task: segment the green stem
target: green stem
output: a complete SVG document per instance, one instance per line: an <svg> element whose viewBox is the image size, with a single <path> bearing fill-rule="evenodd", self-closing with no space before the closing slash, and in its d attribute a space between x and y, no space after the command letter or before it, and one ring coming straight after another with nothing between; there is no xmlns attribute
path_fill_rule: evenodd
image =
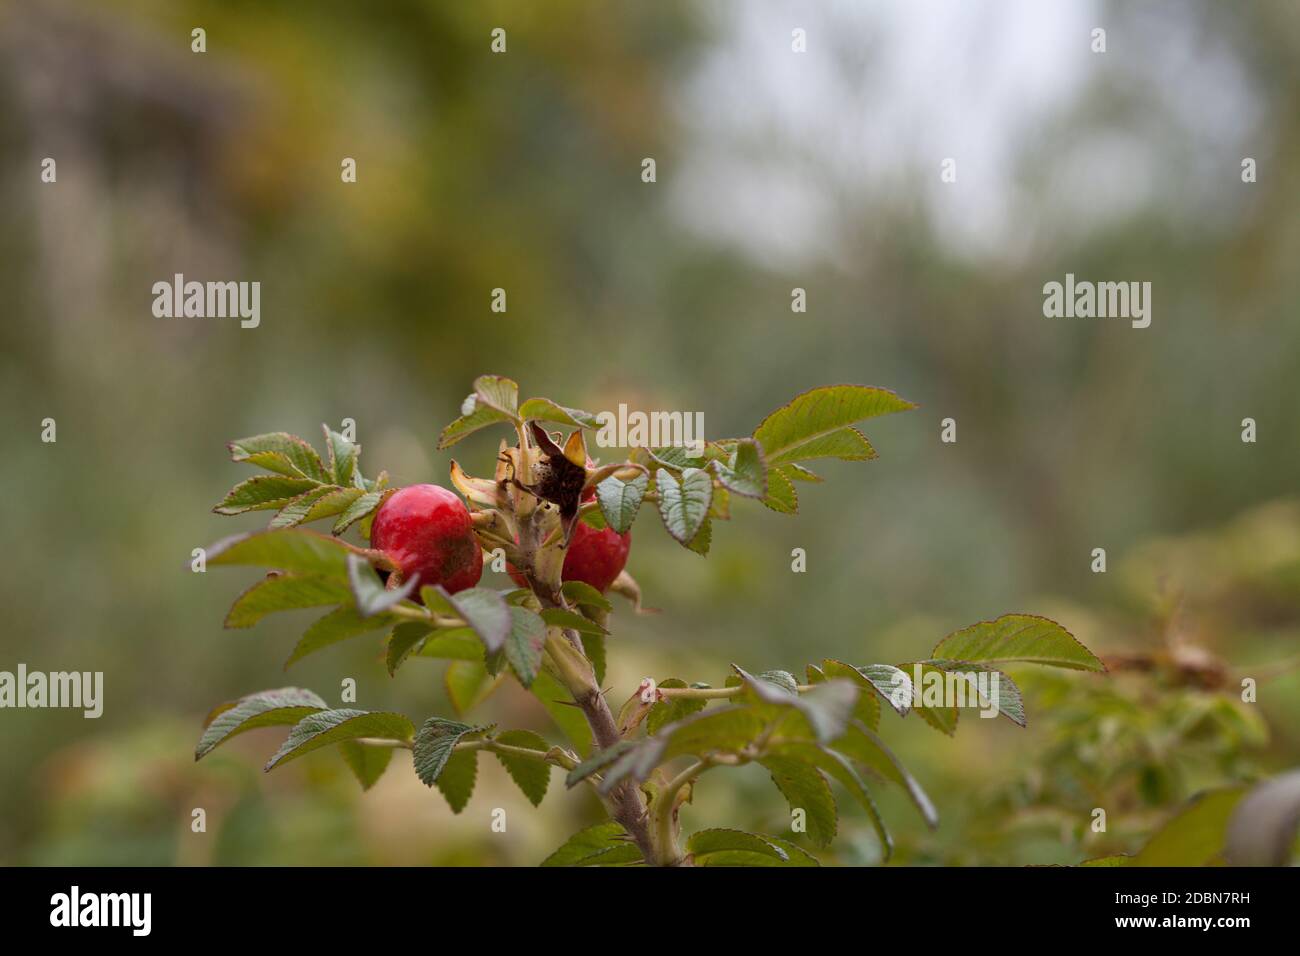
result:
<svg viewBox="0 0 1300 956"><path fill-rule="evenodd" d="M725 699L737 696L743 693L745 689L744 684L733 687L719 688L658 688L659 693L665 698L698 699L702 700ZM811 690L817 685L798 685L797 689L801 694Z"/></svg>
<svg viewBox="0 0 1300 956"><path fill-rule="evenodd" d="M578 765L578 759L556 748L544 751L513 745L504 744L492 739L475 740L458 742L453 748L454 751L473 751L484 750L499 754L544 762L570 770Z"/></svg>
<svg viewBox="0 0 1300 956"><path fill-rule="evenodd" d="M654 795L650 808L653 824L653 836L661 864L676 866L682 863L683 855L679 845L676 797L681 790L714 765L710 758L701 758L683 770Z"/></svg>

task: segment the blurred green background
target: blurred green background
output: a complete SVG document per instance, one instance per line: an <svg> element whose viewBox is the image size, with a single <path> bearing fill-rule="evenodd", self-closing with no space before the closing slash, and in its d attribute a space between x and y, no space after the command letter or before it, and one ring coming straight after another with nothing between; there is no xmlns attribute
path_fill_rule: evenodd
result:
<svg viewBox="0 0 1300 956"><path fill-rule="evenodd" d="M704 560L675 546L652 519L638 525L630 565L658 617L618 616L608 681L620 702L644 675L720 682L733 659L753 672L835 657L856 663L914 660L953 628L1013 610L1049 614L1120 666L1110 678L1025 676L1029 728L968 719L951 740L911 717L882 730L936 800L944 825L931 835L896 793L882 796L906 863L1063 863L1130 849L1196 789L1300 764L1300 682L1284 663L1300 649L1300 403L1300 10L1293 2L959 3L239 2L0 3L0 415L4 422L0 669L103 670L107 704L96 722L69 711L0 711L0 863L533 864L599 812L589 795L559 786L535 812L485 758L472 804L457 818L401 764L364 796L337 755L326 751L262 776L277 731L251 733L196 766L191 751L210 705L288 682L334 697L343 677L356 678L361 708L448 713L438 662L415 661L390 680L372 634L280 670L310 611L224 632L224 609L252 579L228 569L189 573L190 551L258 521L215 517L209 509L247 470L226 460L225 440L277 429L317 438L321 421L356 420L366 473L445 483L449 456L433 446L479 372L508 374L528 393L580 407L703 410L709 436L747 433L770 410L811 385L851 381L891 387L922 407L868 427L879 461L828 464L791 519L742 502ZM262 282L262 324L152 317L152 284L174 275ZM1043 318L1041 287L1064 276L1153 283L1153 324ZM757 768L703 780L685 824L787 829L786 805ZM486 705L484 717L555 733L531 697L506 687ZM832 861L874 862L879 852L866 823L848 805ZM468 470L488 473L499 435L488 431L455 449ZM1113 807L1108 834L1084 834L1090 808ZM1258 705L1237 702L1240 676L1262 678ZM791 548L808 549L808 573L790 573ZM958 443L939 442L940 420L957 419ZM341 158L357 159L358 182L340 183ZM190 832L191 808L207 809L208 833ZM42 158L57 159L57 184L39 182ZM507 834L489 831L492 808L508 810ZM808 313L791 313L791 288L807 289ZM1094 547L1109 553L1107 574L1088 571ZM494 27L507 29L508 53L489 52ZM207 30L207 53L190 52L191 28ZM1245 416L1258 420L1258 443L1239 440ZM57 444L39 441L43 418L57 420ZM508 290L508 313L488 310L496 287ZM793 28L807 30L808 53L791 53ZM642 158L656 158L658 182L641 182ZM957 183L939 181L944 158L957 159ZM1241 182L1242 158L1257 160L1258 182ZM1092 53L1090 31L1101 26L1109 49Z"/></svg>

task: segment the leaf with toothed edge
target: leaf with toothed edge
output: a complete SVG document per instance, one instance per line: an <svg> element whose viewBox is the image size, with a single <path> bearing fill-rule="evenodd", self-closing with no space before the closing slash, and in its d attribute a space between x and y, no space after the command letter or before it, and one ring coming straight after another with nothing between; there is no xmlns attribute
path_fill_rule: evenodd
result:
<svg viewBox="0 0 1300 956"><path fill-rule="evenodd" d="M333 479L334 484L346 487L353 485L360 448L340 433L333 431L326 425L322 425L327 450L328 470Z"/></svg>
<svg viewBox="0 0 1300 956"><path fill-rule="evenodd" d="M462 619L478 636L489 653L494 653L502 648L511 632L512 620L509 608L500 592L490 588L476 587L463 590L451 595L440 585L434 588L422 588L421 594L427 608L431 610L445 609Z"/></svg>
<svg viewBox="0 0 1300 956"><path fill-rule="evenodd" d="M865 767L881 778L896 784L904 790L931 830L937 828L939 820L937 811L933 803L919 783L897 758L889 747L869 728L859 722L853 722L843 737L839 738L834 745L836 750Z"/></svg>
<svg viewBox="0 0 1300 956"><path fill-rule="evenodd" d="M991 664L1028 663L1091 671L1105 671L1105 665L1068 631L1056 622L1044 617L1026 614L1006 614L992 621L983 621L954 632L939 642L931 653L931 658Z"/></svg>
<svg viewBox="0 0 1300 956"><path fill-rule="evenodd" d="M393 616L383 613L363 618L353 606L343 605L314 622L302 636L284 665L286 669L294 663L315 652L345 640L391 626L397 621Z"/></svg>
<svg viewBox="0 0 1300 956"><path fill-rule="evenodd" d="M304 477L317 482L327 482L329 478L318 454L311 445L299 437L283 432L277 432L243 438L227 444L233 461L244 462L292 477Z"/></svg>
<svg viewBox="0 0 1300 956"><path fill-rule="evenodd" d="M627 532L634 522L643 501L649 481L646 475L640 474L625 482L614 476L605 479L596 485L596 494L598 503L606 524L620 534Z"/></svg>
<svg viewBox="0 0 1300 956"><path fill-rule="evenodd" d="M762 503L771 510L785 514L793 514L798 512L798 495L793 483L781 469L773 468L768 471L767 478L767 492Z"/></svg>
<svg viewBox="0 0 1300 956"><path fill-rule="evenodd" d="M354 740L346 740L339 744L339 750L345 762L356 777L363 790L370 790L387 769L393 754L393 748L370 744L363 744Z"/></svg>
<svg viewBox="0 0 1300 956"><path fill-rule="evenodd" d="M758 866L763 867L811 867L820 865L814 857L795 845L780 839L738 830L718 828L698 831L687 838L686 849L695 866L708 867Z"/></svg>
<svg viewBox="0 0 1300 956"><path fill-rule="evenodd" d="M868 440L851 425L864 419L916 407L887 389L853 385L836 385L814 388L801 394L763 420L752 434L761 446L769 466L825 457L862 461L876 456Z"/></svg>
<svg viewBox="0 0 1300 956"><path fill-rule="evenodd" d="M673 538L683 545L689 545L706 521L712 497L713 487L711 476L701 469L688 467L682 471L680 482L665 468L656 472L655 480L659 496L659 508L665 527Z"/></svg>
<svg viewBox="0 0 1300 956"><path fill-rule="evenodd" d="M349 583L358 614L361 618L369 618L386 611L403 601L414 591L419 577L413 579L394 589L386 589L370 562L357 554L349 554L347 558Z"/></svg>
<svg viewBox="0 0 1300 956"><path fill-rule="evenodd" d="M539 806L547 793L552 765L539 759L497 752L497 757L521 791L534 806ZM549 743L533 731L513 730L498 734L495 739L500 744L544 752L550 749Z"/></svg>
<svg viewBox="0 0 1300 956"><path fill-rule="evenodd" d="M291 730L289 736L265 767L267 771L322 747L348 740L371 738L408 742L416 730L410 720L402 714L386 712L370 712L353 709L335 709L316 712L303 717Z"/></svg>
<svg viewBox="0 0 1300 956"><path fill-rule="evenodd" d="M476 781L478 752L471 750L454 753L447 762L442 772L434 783L448 803L454 814L458 814L463 811L472 795Z"/></svg>
<svg viewBox="0 0 1300 956"><path fill-rule="evenodd" d="M443 772L452 756L456 744L469 735L480 733L488 728L481 726L476 726L440 717L432 717L425 721L415 736L413 751L414 769L420 780L431 787Z"/></svg>
<svg viewBox="0 0 1300 956"><path fill-rule="evenodd" d="M533 398L525 401L518 407L518 416L522 419L556 423L570 427L599 428L600 424L598 417L582 410L562 406L546 398Z"/></svg>
<svg viewBox="0 0 1300 956"><path fill-rule="evenodd" d="M566 842L539 865L545 867L600 866L612 866L638 863L642 859L640 851L621 825L612 820L586 828L571 836Z"/></svg>
<svg viewBox="0 0 1300 956"><path fill-rule="evenodd" d="M281 725L293 725L309 714L327 709L328 705L315 693L301 688L289 687L252 694L216 708L210 716L195 752L195 760L200 759L221 744L235 736L256 728Z"/></svg>
<svg viewBox="0 0 1300 956"><path fill-rule="evenodd" d="M289 529L237 535L221 540L207 550L207 565L252 565L274 570L322 575L346 581L347 572L346 557L355 550L338 539L305 529Z"/></svg>
<svg viewBox="0 0 1300 956"><path fill-rule="evenodd" d="M531 686L541 667L547 624L539 615L526 608L511 606L507 609L511 619L510 631L504 643L505 658L521 684L526 688Z"/></svg>
<svg viewBox="0 0 1300 956"><path fill-rule="evenodd" d="M836 835L838 812L828 783L817 768L801 760L782 756L770 755L758 761L771 775L773 781L786 799L792 811L800 810L804 811L808 837L822 848L829 846Z"/></svg>
<svg viewBox="0 0 1300 956"><path fill-rule="evenodd" d="M387 668L391 676L432 631L429 625L416 621L403 621L394 628L388 638L385 657Z"/></svg>
<svg viewBox="0 0 1300 956"><path fill-rule="evenodd" d="M344 533L350 526L375 512L392 490L377 490L365 492L356 498L342 513L332 528L332 532L337 535Z"/></svg>
<svg viewBox="0 0 1300 956"><path fill-rule="evenodd" d="M767 467L758 443L752 439L742 439L737 442L729 460L725 463L717 458L708 464L722 485L734 493L747 497L761 499L767 498Z"/></svg>
<svg viewBox="0 0 1300 956"><path fill-rule="evenodd" d="M248 589L234 602L224 622L226 628L249 628L269 614L281 611L340 604L350 599L350 592L347 586L335 580L315 575L287 574L273 573Z"/></svg>
<svg viewBox="0 0 1300 956"><path fill-rule="evenodd" d="M311 479L274 475L258 475L245 480L234 487L219 504L213 508L213 512L224 515L236 515L250 511L278 509L304 493L318 487Z"/></svg>
<svg viewBox="0 0 1300 956"><path fill-rule="evenodd" d="M511 422L510 417L488 406L475 403L471 404L466 400L470 410L444 428L440 435L437 447L441 451L451 447L469 435L491 425Z"/></svg>
<svg viewBox="0 0 1300 956"><path fill-rule="evenodd" d="M474 382L475 394L477 398L477 407L487 407L512 419L518 419L518 385L511 379L498 375L480 375Z"/></svg>

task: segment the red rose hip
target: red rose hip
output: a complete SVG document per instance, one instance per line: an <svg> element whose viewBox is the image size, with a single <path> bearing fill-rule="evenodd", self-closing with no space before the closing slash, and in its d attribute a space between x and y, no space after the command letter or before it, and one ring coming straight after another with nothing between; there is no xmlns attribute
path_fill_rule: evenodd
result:
<svg viewBox="0 0 1300 956"><path fill-rule="evenodd" d="M630 531L620 534L610 528L596 529L580 521L576 526L563 564L562 577L564 581L582 581L603 593L608 589L624 568L630 549Z"/></svg>
<svg viewBox="0 0 1300 956"><path fill-rule="evenodd" d="M451 594L477 585L482 573L482 550L473 530L471 515L461 499L449 490L433 484L419 484L400 489L388 497L376 513L371 529L371 546L383 552L400 568L404 582L418 576L418 587L441 585Z"/></svg>

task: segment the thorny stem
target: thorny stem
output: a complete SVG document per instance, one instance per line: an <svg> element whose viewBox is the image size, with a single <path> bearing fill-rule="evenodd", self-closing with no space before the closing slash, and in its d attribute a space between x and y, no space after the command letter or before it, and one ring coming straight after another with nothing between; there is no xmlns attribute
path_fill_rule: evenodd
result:
<svg viewBox="0 0 1300 956"><path fill-rule="evenodd" d="M621 741L614 716L587 662L583 674L575 673L575 667L560 667L564 682L591 729L595 749L603 750ZM657 865L663 862L648 825L648 813L645 801L639 789L630 783L623 783L611 790L605 797L611 817L623 827L636 843L648 865ZM534 555L539 547L536 517L540 512L535 511L530 517L519 522L519 569L544 607L568 608L557 581L540 581L534 566ZM564 638L582 660L582 645L578 634L573 629L563 629ZM519 430L521 455L526 458L527 437L521 424ZM563 655L571 661L574 655Z"/></svg>

